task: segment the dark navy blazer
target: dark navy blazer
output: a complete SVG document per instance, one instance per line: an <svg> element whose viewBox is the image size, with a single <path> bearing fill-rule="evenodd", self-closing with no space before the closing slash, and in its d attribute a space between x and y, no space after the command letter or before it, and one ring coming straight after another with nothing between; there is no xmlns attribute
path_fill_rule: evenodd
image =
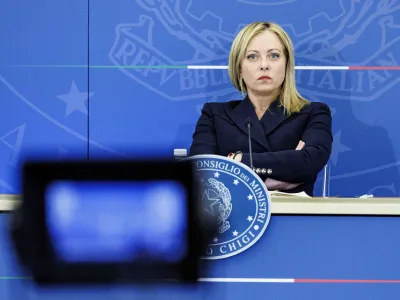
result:
<svg viewBox="0 0 400 300"><path fill-rule="evenodd" d="M250 117L252 121L251 134L253 158L253 167L258 168L266 168L269 174L259 175L263 180L269 178L292 183L303 183L296 188L284 192L293 193L303 191L312 197L315 182L318 174L328 162L331 153L332 143L332 121L330 109L326 104L319 102L312 102L297 113L287 116L278 101L273 102L260 121L250 100L247 96L244 100L236 100L223 103L204 103L201 116L197 122L190 151L190 156L202 154L213 154L225 156L232 152L243 151L242 163L250 166L249 156L248 131L245 120ZM306 145L302 150L294 150L301 139Z"/></svg>

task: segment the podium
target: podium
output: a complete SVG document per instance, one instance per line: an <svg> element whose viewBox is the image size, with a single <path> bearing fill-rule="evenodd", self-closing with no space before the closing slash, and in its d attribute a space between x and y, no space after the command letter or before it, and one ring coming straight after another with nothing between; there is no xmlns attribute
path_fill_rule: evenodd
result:
<svg viewBox="0 0 400 300"><path fill-rule="evenodd" d="M18 204L18 196L4 195L0 199L0 209L3 213L0 217L0 295L1 299L28 299L32 300L81 298L92 300L113 299L195 299L289 299L392 299L400 290L400 198L372 198L366 199L271 197L271 218L269 226L260 239L250 248L235 256L225 259L208 261L211 267L210 272L206 278L201 278L198 287L188 288L171 285L155 287L118 287L112 288L92 287L88 290L59 289L44 292L33 286L27 279L21 278L7 234L8 213Z"/></svg>

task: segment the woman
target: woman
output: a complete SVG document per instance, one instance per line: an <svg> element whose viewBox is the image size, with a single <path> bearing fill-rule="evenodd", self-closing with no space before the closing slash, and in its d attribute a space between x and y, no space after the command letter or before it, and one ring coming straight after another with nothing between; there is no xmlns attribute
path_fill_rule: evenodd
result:
<svg viewBox="0 0 400 300"><path fill-rule="evenodd" d="M251 124L251 136L253 165L259 175L265 182L269 190L279 190L291 193L304 191L312 197L315 182L318 174L327 163L331 153L332 141L331 125L332 121L330 110L326 104L319 102L310 102L298 94L295 84L294 51L289 35L277 24L268 22L255 22L243 28L234 39L229 58L229 76L235 88L248 95L242 100L237 100L224 103L205 103L196 126L189 155L212 154L227 156L250 166L248 135L248 125Z"/></svg>

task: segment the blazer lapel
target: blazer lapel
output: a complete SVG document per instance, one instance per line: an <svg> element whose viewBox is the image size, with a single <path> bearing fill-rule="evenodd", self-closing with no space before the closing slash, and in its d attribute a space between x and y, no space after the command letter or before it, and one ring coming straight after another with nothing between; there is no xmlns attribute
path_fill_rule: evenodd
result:
<svg viewBox="0 0 400 300"><path fill-rule="evenodd" d="M262 125L264 132L265 136L266 136L271 133L274 129L287 119L288 116L284 113L284 108L279 105L279 100L277 100L272 103L271 104L269 108L262 117L260 121Z"/></svg>
<svg viewBox="0 0 400 300"><path fill-rule="evenodd" d="M237 127L247 135L248 133L248 129L246 123L247 118L250 118L252 122L251 131L251 139L267 149L270 149L266 137L266 135L259 119L258 118L250 99L247 97L241 101L235 108L226 108L226 113L230 118L237 126Z"/></svg>

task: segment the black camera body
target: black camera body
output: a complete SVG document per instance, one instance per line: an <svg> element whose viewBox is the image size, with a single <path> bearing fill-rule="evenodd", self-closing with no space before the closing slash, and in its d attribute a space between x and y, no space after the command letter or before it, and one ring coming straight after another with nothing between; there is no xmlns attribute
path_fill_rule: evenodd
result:
<svg viewBox="0 0 400 300"><path fill-rule="evenodd" d="M64 284L145 283L164 282L195 283L206 269L199 258L204 252L210 239L214 233L213 226L209 226L207 231L199 225L200 215L198 201L198 193L194 167L190 161L159 160L121 161L113 160L109 161L100 160L96 161L33 161L25 163L22 170L22 203L12 214L11 234L18 257L22 263L29 271L31 277L39 284Z"/></svg>

